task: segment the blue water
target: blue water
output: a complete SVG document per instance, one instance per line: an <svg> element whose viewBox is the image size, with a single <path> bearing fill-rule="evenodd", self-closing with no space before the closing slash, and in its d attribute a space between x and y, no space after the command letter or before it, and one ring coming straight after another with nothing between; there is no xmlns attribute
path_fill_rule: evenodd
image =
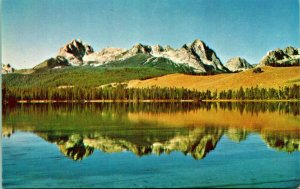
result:
<svg viewBox="0 0 300 189"><path fill-rule="evenodd" d="M148 103L140 104L105 103L101 104L31 104L5 108L3 113L2 128L3 188L107 188L118 187L127 188L138 187L142 188L149 187L234 187L238 188L247 187L276 187L293 188L300 185L300 120L298 104L270 104L266 103L236 104L196 104L172 103L152 104Z"/></svg>
<svg viewBox="0 0 300 189"><path fill-rule="evenodd" d="M59 151L55 144L48 143L34 134L25 132L17 132L9 138L3 138L3 188L31 187L136 187L296 187L300 182L300 154L298 151L293 153L279 152L269 148L262 141L259 136L255 134L248 136L247 140L239 143L232 142L225 136L222 137L216 148L212 151L202 160L196 160L191 157L180 152L173 152L169 155L163 154L159 156L154 154L146 156L139 157L130 152L106 153L97 150L89 157L78 162L64 157Z"/></svg>

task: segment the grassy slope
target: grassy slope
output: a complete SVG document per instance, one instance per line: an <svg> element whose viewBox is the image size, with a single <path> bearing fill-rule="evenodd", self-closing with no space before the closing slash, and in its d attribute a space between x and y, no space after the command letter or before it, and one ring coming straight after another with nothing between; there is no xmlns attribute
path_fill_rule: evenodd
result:
<svg viewBox="0 0 300 189"><path fill-rule="evenodd" d="M264 87L266 88L283 86L296 84L300 84L300 71L299 67L262 67L263 73L255 74L250 70L238 73L225 74L221 74L209 76L195 76L180 74L173 74L141 81L135 80L129 82L129 87L150 87L154 85L162 87L183 87L191 89L204 90L208 89L211 90L237 89L241 87L254 87L257 85L260 87Z"/></svg>

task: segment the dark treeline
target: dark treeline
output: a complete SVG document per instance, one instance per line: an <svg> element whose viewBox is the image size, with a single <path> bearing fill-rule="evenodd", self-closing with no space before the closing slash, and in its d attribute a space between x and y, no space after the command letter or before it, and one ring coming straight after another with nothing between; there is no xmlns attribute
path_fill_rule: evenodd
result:
<svg viewBox="0 0 300 189"><path fill-rule="evenodd" d="M287 114L300 115L300 102L146 102L148 103L140 102L132 102L112 103L102 102L100 103L64 103L20 104L3 104L3 115L7 114L11 114L20 109L24 112L35 112L40 114L47 113L52 111L58 113L64 113L83 112L91 113L92 112L96 113L99 112L113 112L117 114L126 114L129 112L133 113L137 112L154 113L169 113L186 112L195 111L199 109L203 109L209 111L227 111L225 110L233 111L238 110L241 114L246 113L256 114L260 113L269 112L277 112Z"/></svg>
<svg viewBox="0 0 300 189"><path fill-rule="evenodd" d="M95 88L75 87L57 88L59 87L47 88L17 88L5 87L5 84L2 89L2 99L6 102L12 102L22 100L75 100L132 100L136 101L147 100L192 100L196 101L207 100L216 100L220 99L235 100L287 100L295 99L296 100L300 99L300 86L298 85L288 86L276 89L272 88L264 89L266 88L253 87L244 89L243 87L237 90L211 91L200 91L181 88L172 88L168 87L162 88L157 87L145 88L127 88L123 85L119 85L116 87Z"/></svg>

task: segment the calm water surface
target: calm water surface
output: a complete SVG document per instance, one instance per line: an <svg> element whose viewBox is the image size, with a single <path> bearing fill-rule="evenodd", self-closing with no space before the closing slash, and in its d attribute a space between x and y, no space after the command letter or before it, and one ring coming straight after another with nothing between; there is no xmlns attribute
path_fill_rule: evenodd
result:
<svg viewBox="0 0 300 189"><path fill-rule="evenodd" d="M108 103L88 104L27 104L3 108L2 148L3 158L3 188L66 187L240 187L297 187L300 183L300 119L298 103L139 103Z"/></svg>

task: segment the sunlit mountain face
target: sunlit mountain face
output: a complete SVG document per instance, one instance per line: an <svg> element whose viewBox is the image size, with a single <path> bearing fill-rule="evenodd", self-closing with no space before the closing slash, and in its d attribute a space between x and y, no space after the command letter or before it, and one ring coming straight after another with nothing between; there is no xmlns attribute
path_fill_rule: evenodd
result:
<svg viewBox="0 0 300 189"><path fill-rule="evenodd" d="M110 154L130 152L138 156L169 154L176 152L180 152L197 160L203 159L218 147L218 143L224 136L237 144L247 140L249 135L258 135L267 147L279 152L290 153L300 151L299 104L295 103L140 103L101 103L97 104L53 104L21 105L3 108L3 121L2 136L11 137L16 132L30 132L55 145L64 156L77 161L89 157L97 150Z"/></svg>

